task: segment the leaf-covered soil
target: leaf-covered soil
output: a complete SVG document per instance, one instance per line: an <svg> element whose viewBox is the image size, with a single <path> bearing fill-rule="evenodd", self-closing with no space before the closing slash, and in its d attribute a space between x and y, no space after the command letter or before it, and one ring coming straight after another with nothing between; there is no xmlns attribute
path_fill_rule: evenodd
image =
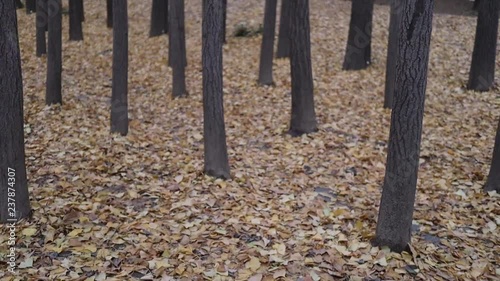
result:
<svg viewBox="0 0 500 281"><path fill-rule="evenodd" d="M201 4L195 0L186 2L186 18L188 59L187 78L189 98L171 99L171 71L167 66L167 36L148 39L150 1L129 1L130 29L130 134L125 137L109 135L109 111L112 48L112 31L105 27L105 1L86 1L85 42L68 42L67 14L64 18L63 107L44 107L45 58L35 58L35 16L18 11L24 80L27 162L33 218L19 224L17 230L17 280L433 280L499 280L499 196L481 191L489 166L500 103L498 88L486 93L465 92L475 30L475 18L439 14L435 16L431 50L418 188L410 253L396 254L369 245L374 233L383 178L391 111L382 109L383 99L388 18L388 6L375 6L373 37L373 64L365 71L341 72L350 14L350 1L311 1L312 46L316 104L320 132L297 138L286 135L291 114L289 62L283 59L275 62L275 87L261 87L256 84L261 37L239 38L229 37L224 49L224 104L232 180L214 180L203 175L201 59ZM263 1L239 1L229 1L228 34L241 20L258 27L263 15ZM0 239L2 267L6 266L8 228L2 227ZM6 271L1 271L2 280L14 280Z"/></svg>

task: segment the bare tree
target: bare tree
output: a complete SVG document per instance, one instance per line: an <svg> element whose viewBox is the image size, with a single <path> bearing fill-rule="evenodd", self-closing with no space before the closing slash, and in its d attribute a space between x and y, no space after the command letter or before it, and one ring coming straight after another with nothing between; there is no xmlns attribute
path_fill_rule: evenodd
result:
<svg viewBox="0 0 500 281"><path fill-rule="evenodd" d="M186 65L184 60L185 56L185 50L184 19L184 0L176 0L171 2L170 13L170 42L169 42L171 57L171 62L173 73L173 84L172 95L176 97L186 96L185 67Z"/></svg>
<svg viewBox="0 0 500 281"><path fill-rule="evenodd" d="M392 108L394 98L394 94L396 77L396 62L398 55L398 51L399 29L401 21L401 0L391 0L390 16L389 31L389 36L387 53L386 74L385 87L384 104L384 108Z"/></svg>
<svg viewBox="0 0 500 281"><path fill-rule="evenodd" d="M62 104L61 82L62 68L62 20L61 11L62 9L61 0L48 0L48 42L47 65L46 95L46 105L57 104Z"/></svg>
<svg viewBox="0 0 500 281"><path fill-rule="evenodd" d="M154 37L159 36L163 34L167 34L169 28L168 24L169 2L168 0L153 0L152 3L151 17L150 28L150 37Z"/></svg>
<svg viewBox="0 0 500 281"><path fill-rule="evenodd" d="M275 33L276 17L277 0L266 0L265 5L264 28L262 40L260 61L259 74L259 83L263 85L273 85L273 64L274 42Z"/></svg>
<svg viewBox="0 0 500 281"><path fill-rule="evenodd" d="M291 22L290 13L290 0L281 0L281 7L279 29L278 45L277 47L276 58L284 58L290 56L290 20Z"/></svg>
<svg viewBox="0 0 500 281"><path fill-rule="evenodd" d="M351 15L348 39L343 66L343 70L358 70L363 69L369 66L371 62L371 47L372 27L372 23L374 0L352 0Z"/></svg>
<svg viewBox="0 0 500 281"><path fill-rule="evenodd" d="M79 10L84 6L80 2L84 3L83 2L83 0L69 0L69 39L72 41L79 41L83 40L82 19L81 20L82 13L83 12Z"/></svg>
<svg viewBox="0 0 500 281"><path fill-rule="evenodd" d="M46 30L48 23L47 0L39 0L35 2L37 6L36 17L36 57L40 57L47 52L46 34Z"/></svg>
<svg viewBox="0 0 500 281"><path fill-rule="evenodd" d="M495 190L498 193L500 193L500 122L499 122L496 134L494 149L493 153L492 162L489 173L486 183L484 187L485 191L491 191Z"/></svg>

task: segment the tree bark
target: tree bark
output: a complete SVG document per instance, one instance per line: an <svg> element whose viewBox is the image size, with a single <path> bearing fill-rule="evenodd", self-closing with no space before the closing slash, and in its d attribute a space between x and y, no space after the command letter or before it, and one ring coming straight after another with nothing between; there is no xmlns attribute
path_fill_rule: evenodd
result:
<svg viewBox="0 0 500 281"><path fill-rule="evenodd" d="M46 36L45 31L48 23L47 4L47 0L36 0L37 7L36 16L36 56L41 57L42 55L47 53L46 47Z"/></svg>
<svg viewBox="0 0 500 281"><path fill-rule="evenodd" d="M387 52L386 74L385 85L384 108L392 108L393 104L396 76L396 62L398 55L398 50L399 30L401 23L401 15L400 0L391 0L389 31L388 47Z"/></svg>
<svg viewBox="0 0 500 281"><path fill-rule="evenodd" d="M113 26L113 0L106 0L107 18L107 26L108 28L112 28Z"/></svg>
<svg viewBox="0 0 500 281"><path fill-rule="evenodd" d="M26 13L29 14L36 12L36 1L34 0L26 0Z"/></svg>
<svg viewBox="0 0 500 281"><path fill-rule="evenodd" d="M317 124L314 106L314 90L311 60L310 32L309 13L309 0L290 0L291 29L290 44L291 80L292 88L292 100L291 123L289 133L293 136L297 136L317 131Z"/></svg>
<svg viewBox="0 0 500 281"><path fill-rule="evenodd" d="M18 33L17 28L17 20L16 9L14 1L3 1L0 4L0 55L0 101L0 204L0 223L14 223L21 219L29 216L31 211L27 182L25 159L23 115L23 88L21 64Z"/></svg>
<svg viewBox="0 0 500 281"><path fill-rule="evenodd" d="M72 41L79 41L83 40L82 22L81 17L81 11L78 10L82 7L79 3L84 1L80 0L69 0L69 40Z"/></svg>
<svg viewBox="0 0 500 281"><path fill-rule="evenodd" d="M386 169L374 244L380 246L388 246L392 251L399 252L406 250L411 239L411 229L417 183L420 149L427 77L429 50L432 27L433 0L403 0L403 7L398 45L400 50L397 59L397 75L394 105L392 112Z"/></svg>
<svg viewBox="0 0 500 281"><path fill-rule="evenodd" d="M61 11L62 9L61 0L48 0L48 42L47 65L46 95L46 105L57 104L62 104L61 84L62 66L62 20Z"/></svg>
<svg viewBox="0 0 500 281"><path fill-rule="evenodd" d="M24 6L23 3L19 0L14 0L15 2L16 7L17 9L21 9L25 7Z"/></svg>
<svg viewBox="0 0 500 281"><path fill-rule="evenodd" d="M154 37L159 36L163 34L167 34L169 29L168 24L169 3L168 0L153 0L152 5L151 17L150 30L150 37Z"/></svg>
<svg viewBox="0 0 500 281"><path fill-rule="evenodd" d="M226 179L230 178L224 119L223 96L223 52L222 47L223 43L221 39L223 28L223 0L203 0L204 9L202 27L202 54L203 76L203 99L204 121L204 170L206 174L218 178L222 178Z"/></svg>
<svg viewBox="0 0 500 281"><path fill-rule="evenodd" d="M122 135L127 135L128 131L128 25L127 0L113 0L113 66L111 110L111 133L119 133Z"/></svg>
<svg viewBox="0 0 500 281"><path fill-rule="evenodd" d="M180 43L181 41L181 52L179 53L175 53L181 56L183 60L184 66L185 68L187 65L187 61L185 31L185 22L184 13L182 13L179 17L179 30L182 31L179 36L181 36ZM174 53L172 50L172 46L171 42L174 40L171 33L169 33L169 43L168 62L168 66L172 68L172 60L173 60L172 56ZM184 7L184 0L178 0L176 1L181 1L182 7ZM172 16L172 12L170 9L169 12L170 13L169 18L173 17Z"/></svg>
<svg viewBox="0 0 500 281"><path fill-rule="evenodd" d="M479 1L476 33L474 47L467 89L478 91L487 91L492 87L494 80L497 42L499 18L499 11L500 1L498 0Z"/></svg>
<svg viewBox="0 0 500 281"><path fill-rule="evenodd" d="M372 23L374 0L352 0L351 15L348 39L343 66L343 70L358 70L363 69L369 66L371 62L371 47L372 27Z"/></svg>
<svg viewBox="0 0 500 281"><path fill-rule="evenodd" d="M170 36L171 40L169 44L172 62L173 81L172 83L173 87L172 92L173 97L177 97L186 96L185 68L185 64L183 52L185 52L184 47L186 43L181 41L185 40L184 31L184 23L182 22L184 19L184 0L175 0L171 2L170 13L171 13L170 20Z"/></svg>
<svg viewBox="0 0 500 281"><path fill-rule="evenodd" d="M259 83L262 85L273 85L273 64L274 42L275 32L276 18L277 0L266 0L265 5L264 28L262 40L260 61L259 74Z"/></svg>
<svg viewBox="0 0 500 281"><path fill-rule="evenodd" d="M77 1L78 7L79 15L81 22L84 22L85 20L84 3L83 0L79 0Z"/></svg>
<svg viewBox="0 0 500 281"><path fill-rule="evenodd" d="M500 122L499 122L496 134L494 149L493 153L492 162L487 180L485 185L484 188L485 191L494 191L494 190L498 193L500 193Z"/></svg>
<svg viewBox="0 0 500 281"><path fill-rule="evenodd" d="M278 43L276 55L276 58L285 58L290 57L290 24L291 20L290 13L290 0L281 0L281 8L280 21L279 30Z"/></svg>
<svg viewBox="0 0 500 281"><path fill-rule="evenodd" d="M227 42L226 39L227 20L227 0L222 0L223 2L223 23L222 38L224 45Z"/></svg>

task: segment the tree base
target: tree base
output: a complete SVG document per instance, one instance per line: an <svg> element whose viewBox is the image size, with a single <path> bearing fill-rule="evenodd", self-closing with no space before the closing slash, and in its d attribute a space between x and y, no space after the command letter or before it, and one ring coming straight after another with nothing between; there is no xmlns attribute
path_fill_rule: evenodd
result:
<svg viewBox="0 0 500 281"><path fill-rule="evenodd" d="M411 250L409 244L403 245L395 243L392 241L385 239L383 239L376 237L371 240L372 247L373 246L378 247L382 247L387 246L393 252L397 253L401 253L405 251L411 253Z"/></svg>
<svg viewBox="0 0 500 281"><path fill-rule="evenodd" d="M496 183L488 181L487 181L483 188L485 192L494 191L495 191L500 194L500 182Z"/></svg>
<svg viewBox="0 0 500 281"><path fill-rule="evenodd" d="M293 137L297 137L301 136L305 134L308 134L313 133L318 131L318 128L306 129L293 129L291 127L287 133Z"/></svg>
<svg viewBox="0 0 500 281"><path fill-rule="evenodd" d="M205 168L204 173L207 175L218 179L222 179L227 180L231 178L230 175L229 171L225 171L224 169L208 168Z"/></svg>

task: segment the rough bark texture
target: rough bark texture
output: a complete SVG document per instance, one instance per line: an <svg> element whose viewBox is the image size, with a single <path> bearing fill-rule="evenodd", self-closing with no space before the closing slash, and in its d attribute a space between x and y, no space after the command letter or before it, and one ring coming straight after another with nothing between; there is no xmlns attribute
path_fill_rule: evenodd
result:
<svg viewBox="0 0 500 281"><path fill-rule="evenodd" d="M173 85L172 93L173 97L186 96L185 68L184 56L182 52L186 50L183 47L186 43L181 41L185 40L184 31L184 22L180 22L184 20L184 0L175 0L171 2L170 13L171 13L170 20L170 36L171 40L169 44L172 62L173 81L172 85Z"/></svg>
<svg viewBox="0 0 500 281"><path fill-rule="evenodd" d="M492 160L492 162L487 180L485 185L484 188L485 191L492 191L494 190L498 192L496 193L500 193L500 122L499 122L496 134L495 143Z"/></svg>
<svg viewBox="0 0 500 281"><path fill-rule="evenodd" d="M314 106L314 92L311 59L310 32L309 13L309 0L290 0L291 30L290 35L290 54L291 70L292 100L291 123L289 133L293 136L297 136L317 131L317 124Z"/></svg>
<svg viewBox="0 0 500 281"><path fill-rule="evenodd" d="M29 14L36 12L36 1L34 0L26 0L26 13Z"/></svg>
<svg viewBox="0 0 500 281"><path fill-rule="evenodd" d="M74 41L79 41L83 40L82 22L81 17L81 11L78 10L82 7L82 6L78 3L83 1L81 0L69 0L69 40Z"/></svg>
<svg viewBox="0 0 500 281"><path fill-rule="evenodd" d="M0 223L12 223L29 216L31 210L28 191L25 161L23 117L23 91L20 53L17 26L16 10L14 1L0 1L0 55L0 99L0 219ZM9 171L13 173L10 178Z"/></svg>
<svg viewBox="0 0 500 281"><path fill-rule="evenodd" d="M497 42L499 18L499 11L500 1L498 0L479 1L477 25L475 40L469 77L467 88L471 90L480 91L487 91L492 87L494 80Z"/></svg>
<svg viewBox="0 0 500 281"><path fill-rule="evenodd" d="M154 37L159 36L163 34L167 34L169 29L168 23L169 19L168 17L169 9L169 4L168 0L153 0L152 5L151 15L150 32L150 37Z"/></svg>
<svg viewBox="0 0 500 281"><path fill-rule="evenodd" d="M49 16L48 23L48 42L47 65L46 95L46 105L57 104L62 104L61 82L62 68L62 19L61 12L62 8L61 4L61 0L48 0L48 12Z"/></svg>
<svg viewBox="0 0 500 281"><path fill-rule="evenodd" d="M222 0L223 2L223 24L222 37L223 43L226 43L226 39L227 19L227 0Z"/></svg>
<svg viewBox="0 0 500 281"><path fill-rule="evenodd" d="M374 0L352 0L351 15L348 39L343 66L343 70L358 70L363 69L369 66L371 62L371 47L372 27L372 23Z"/></svg>
<svg viewBox="0 0 500 281"><path fill-rule="evenodd" d="M388 246L392 251L399 252L407 249L410 240L418 171L426 86L427 82L427 76L429 49L432 27L433 0L403 0L404 6L402 13L400 32L400 37L398 41L399 51L396 70L399 74L397 75L395 97L393 106L385 176L374 244L381 246Z"/></svg>
<svg viewBox="0 0 500 281"><path fill-rule="evenodd" d="M281 0L281 6L279 32L277 50L276 54L276 58L283 58L290 57L290 20L291 22L290 13L290 0Z"/></svg>
<svg viewBox="0 0 500 281"><path fill-rule="evenodd" d="M185 22L184 13L182 13L179 17L179 28L182 32L180 33L181 39L180 38L181 46L181 52L176 54L180 55L182 57L184 64L184 66L187 66L187 56L186 49L185 28ZM171 42L174 40L171 33L169 33L169 43L168 62L168 66L172 68L172 63L173 59L172 55L175 53L172 51L172 46ZM182 7L184 7L184 0L178 0L176 1L181 1ZM173 11L169 10L170 16L169 14L170 19L172 16L172 12ZM173 6L172 2L170 5Z"/></svg>
<svg viewBox="0 0 500 281"><path fill-rule="evenodd" d="M47 0L36 0L37 7L36 16L36 57L40 57L47 52L46 45L46 36L45 31L48 23L47 4Z"/></svg>
<svg viewBox="0 0 500 281"><path fill-rule="evenodd" d="M398 51L399 29L401 21L401 15L402 15L399 2L401 0L391 0L391 7L389 29L389 34L387 54L386 73L385 87L384 104L384 108L392 108L394 98L394 94L396 77L396 62L398 55Z"/></svg>
<svg viewBox="0 0 500 281"><path fill-rule="evenodd" d="M107 19L107 26L108 28L112 28L113 26L113 0L106 0Z"/></svg>
<svg viewBox="0 0 500 281"><path fill-rule="evenodd" d="M113 0L113 66L111 110L111 132L126 135L128 132L128 51L128 25L127 4L127 0Z"/></svg>
<svg viewBox="0 0 500 281"><path fill-rule="evenodd" d="M223 29L223 5L222 0L203 0L204 9L202 27L202 54L203 76L203 100L204 122L204 170L206 174L214 177L226 179L230 177L224 119L223 96L223 58L221 34Z"/></svg>
<svg viewBox="0 0 500 281"><path fill-rule="evenodd" d="M263 85L273 85L273 62L274 42L275 32L276 18L277 0L266 0L265 4L264 27L262 40L260 61L259 74L259 83Z"/></svg>

